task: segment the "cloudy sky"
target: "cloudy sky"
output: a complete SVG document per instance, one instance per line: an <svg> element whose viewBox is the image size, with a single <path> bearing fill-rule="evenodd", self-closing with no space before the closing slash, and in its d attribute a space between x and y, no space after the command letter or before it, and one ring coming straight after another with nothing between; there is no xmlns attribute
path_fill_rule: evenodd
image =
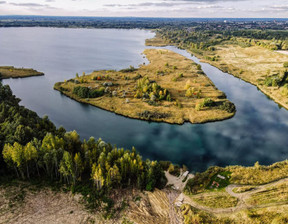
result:
<svg viewBox="0 0 288 224"><path fill-rule="evenodd" d="M151 17L235 17L254 17L265 18L269 17L278 18L288 18L288 0L280 0L276 1L272 0L129 0L45 0L4 0L6 1L0 0L0 15L45 15L68 16L128 16Z"/></svg>

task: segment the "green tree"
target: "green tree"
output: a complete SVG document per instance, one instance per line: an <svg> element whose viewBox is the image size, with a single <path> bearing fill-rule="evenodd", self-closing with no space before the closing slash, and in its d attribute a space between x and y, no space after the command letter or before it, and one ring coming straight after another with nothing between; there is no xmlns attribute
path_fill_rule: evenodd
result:
<svg viewBox="0 0 288 224"><path fill-rule="evenodd" d="M75 184L75 177L74 166L71 154L69 152L65 151L64 151L63 155L63 159L61 160L60 165L59 171L69 185L73 180L73 184Z"/></svg>

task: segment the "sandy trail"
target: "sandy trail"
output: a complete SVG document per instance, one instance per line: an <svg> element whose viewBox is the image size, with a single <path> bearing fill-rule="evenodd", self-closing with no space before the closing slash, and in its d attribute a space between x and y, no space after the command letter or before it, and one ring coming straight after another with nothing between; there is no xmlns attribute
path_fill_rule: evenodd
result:
<svg viewBox="0 0 288 224"><path fill-rule="evenodd" d="M283 54L288 55L288 51L286 50L281 50L279 51L275 51L275 52Z"/></svg>
<svg viewBox="0 0 288 224"><path fill-rule="evenodd" d="M288 178L285 178L274 182L262 185L257 186L253 189L249 191L241 193L237 193L233 192L233 189L237 187L242 187L245 185L238 185L232 184L226 187L225 189L228 194L239 199L237 206L229 208L212 208L205 206L199 204L194 201L188 196L182 193L180 194L178 198L182 197L183 199L184 197L183 203L185 204L189 204L194 207L198 209L203 210L207 212L219 214L224 213L231 213L246 209L262 208L269 207L275 205L280 205L287 204L287 202L279 202L261 205L255 205L257 206L250 205L245 202L246 199L253 194L263 191L268 187L271 187L285 182L288 181Z"/></svg>

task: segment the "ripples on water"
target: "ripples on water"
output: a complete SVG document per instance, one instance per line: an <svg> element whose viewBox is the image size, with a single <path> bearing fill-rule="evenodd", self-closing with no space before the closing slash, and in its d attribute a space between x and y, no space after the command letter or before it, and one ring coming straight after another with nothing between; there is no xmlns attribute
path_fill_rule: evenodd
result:
<svg viewBox="0 0 288 224"><path fill-rule="evenodd" d="M212 165L252 165L258 160L261 165L287 159L287 153L288 139L286 135L288 131L288 114L287 110L279 108L277 104L270 100L255 87L204 63L200 63L204 71L221 91L226 93L227 97L236 104L237 112L234 118L225 121L203 124L197 124L171 125L163 123L151 123L130 119L87 105L81 104L53 90L53 86L55 82L75 77L76 73L82 74L83 71L87 73L100 69L119 69L138 65L146 61L141 54L145 48L145 39L154 36L149 31L137 30L90 29L29 28L1 28L0 33L0 65L13 65L17 67L31 67L45 73L43 77L4 80L3 82L10 85L15 95L22 99L22 105L37 112L41 116L47 114L52 121L58 126L62 125L68 130L76 130L84 139L92 136L99 137L120 147L128 148L135 146L144 158L173 161L174 163L185 164L194 171L202 171ZM166 47L192 59L199 63L198 59L190 56L187 52L173 47Z"/></svg>

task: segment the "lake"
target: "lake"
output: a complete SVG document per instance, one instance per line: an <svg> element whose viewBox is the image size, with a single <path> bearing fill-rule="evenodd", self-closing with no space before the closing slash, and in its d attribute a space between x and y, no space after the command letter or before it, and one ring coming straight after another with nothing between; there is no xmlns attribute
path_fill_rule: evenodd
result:
<svg viewBox="0 0 288 224"><path fill-rule="evenodd" d="M288 131L288 111L280 107L274 102L270 100L254 86L219 70L211 65L203 63L185 51L172 47L166 47L201 64L203 70L219 89L226 93L228 99L236 104L237 112L233 118L225 121L202 124L195 124L173 125L162 123L153 123L126 118L97 108L89 105L81 104L53 90L54 83L75 77L75 73L90 72L101 69L117 69L126 68L131 65L136 67L140 64L147 61L141 54L145 48L145 39L153 37L153 33L142 30L85 29L39 28L1 28L0 33L0 65L12 65L16 67L30 67L45 73L45 76L28 78L3 80L3 84L9 84L16 96L22 99L21 104L37 112L39 116L48 115L50 119L58 128L61 124L67 131L76 130L82 137L87 139L91 136L100 137L104 140L120 147L128 148L135 147L145 159L169 160L179 164L185 164L193 171L204 171L208 166L215 165L223 166L230 165L253 165L257 160L262 164L268 164L287 159L288 155L288 139L286 135Z"/></svg>

